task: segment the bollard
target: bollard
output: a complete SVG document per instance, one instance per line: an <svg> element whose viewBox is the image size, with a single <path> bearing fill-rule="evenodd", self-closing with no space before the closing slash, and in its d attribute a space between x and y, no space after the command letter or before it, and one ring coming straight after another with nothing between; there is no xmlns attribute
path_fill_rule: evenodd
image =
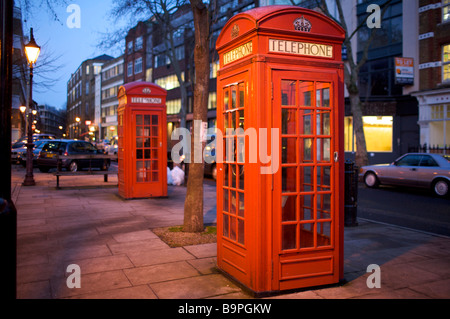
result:
<svg viewBox="0 0 450 319"><path fill-rule="evenodd" d="M345 193L344 216L344 220L345 226L353 227L354 226L358 226L357 217L357 206L358 184L358 169L356 165L350 160L346 160L345 165Z"/></svg>

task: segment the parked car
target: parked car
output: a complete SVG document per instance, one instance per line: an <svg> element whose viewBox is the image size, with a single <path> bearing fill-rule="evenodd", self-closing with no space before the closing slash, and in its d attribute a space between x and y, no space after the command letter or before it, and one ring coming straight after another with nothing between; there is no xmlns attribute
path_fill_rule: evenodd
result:
<svg viewBox="0 0 450 319"><path fill-rule="evenodd" d="M380 185L389 185L415 187L431 189L438 197L445 197L449 195L450 181L450 156L443 156L438 154L420 153L407 153L400 157L391 164L382 164L366 166L360 168L359 175L360 181L363 181L367 187L376 187Z"/></svg>
<svg viewBox="0 0 450 319"><path fill-rule="evenodd" d="M42 148L37 159L37 163L38 167L41 172L47 172L52 168L57 168L57 155L61 155L65 156L72 155L104 155L103 150L98 150L94 145L89 142L77 140L64 140L56 140L48 141ZM101 158L97 159L65 159L63 157L61 163L63 168L74 172L86 168L97 168L101 170L108 170L110 165L110 160Z"/></svg>
<svg viewBox="0 0 450 319"><path fill-rule="evenodd" d="M109 155L116 155L118 152L118 136L114 136L104 147L105 153Z"/></svg>
<svg viewBox="0 0 450 319"><path fill-rule="evenodd" d="M34 145L32 153L33 155L33 167L37 166L37 158L39 154L46 142L50 141L52 140L46 139L41 139L43 140L38 140L34 142ZM20 151L18 157L19 157L19 161L22 166L26 167L27 157L27 148L25 147L23 151Z"/></svg>
<svg viewBox="0 0 450 319"><path fill-rule="evenodd" d="M24 155L26 159L26 156L27 149L26 145L28 141L28 137L23 137L12 144L11 155L11 159L13 163L19 163L23 164ZM51 134L33 134L32 139L35 144L37 141L53 139L55 138L55 136Z"/></svg>

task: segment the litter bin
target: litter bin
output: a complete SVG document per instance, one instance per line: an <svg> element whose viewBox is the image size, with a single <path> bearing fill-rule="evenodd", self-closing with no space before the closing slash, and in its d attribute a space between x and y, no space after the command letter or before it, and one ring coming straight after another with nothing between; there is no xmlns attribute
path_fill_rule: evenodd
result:
<svg viewBox="0 0 450 319"><path fill-rule="evenodd" d="M358 168L355 163L349 160L346 160L345 165L345 193L344 220L345 226L358 226L357 217L357 208L358 186Z"/></svg>

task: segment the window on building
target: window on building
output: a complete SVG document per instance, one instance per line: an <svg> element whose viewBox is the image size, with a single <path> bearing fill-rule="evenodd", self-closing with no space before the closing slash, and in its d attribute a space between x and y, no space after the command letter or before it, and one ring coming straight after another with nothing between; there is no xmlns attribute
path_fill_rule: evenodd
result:
<svg viewBox="0 0 450 319"><path fill-rule="evenodd" d="M174 100L166 101L166 106L167 114L177 114L180 112L181 106L181 99L178 99Z"/></svg>
<svg viewBox="0 0 450 319"><path fill-rule="evenodd" d="M90 67L88 64L86 67L86 73L88 76Z"/></svg>
<svg viewBox="0 0 450 319"><path fill-rule="evenodd" d="M128 62L127 67L127 74L128 76L132 76L133 74L133 62Z"/></svg>
<svg viewBox="0 0 450 319"><path fill-rule="evenodd" d="M137 74L141 72L142 72L142 56L141 58L137 58L135 61L134 71L136 75Z"/></svg>
<svg viewBox="0 0 450 319"><path fill-rule="evenodd" d="M217 99L216 92L210 92L209 94L208 105L208 109L216 109L217 101Z"/></svg>
<svg viewBox="0 0 450 319"><path fill-rule="evenodd" d="M448 45L444 45L442 51L443 51L442 56L442 81L445 82L450 82L450 44L446 44Z"/></svg>
<svg viewBox="0 0 450 319"><path fill-rule="evenodd" d="M216 78L217 76L217 72L219 68L219 60L215 61L210 64L210 76L211 80L212 78Z"/></svg>
<svg viewBox="0 0 450 319"><path fill-rule="evenodd" d="M162 78L156 79L155 83L163 88L167 90L171 90L172 89L177 88L181 85L180 84L176 75L174 74ZM183 71L181 75L183 82L184 80L184 72Z"/></svg>
<svg viewBox="0 0 450 319"><path fill-rule="evenodd" d="M129 54L133 52L133 41L129 41L127 44L127 49Z"/></svg>
<svg viewBox="0 0 450 319"><path fill-rule="evenodd" d="M443 14L442 18L442 22L450 22L450 0L443 0L442 3L442 14Z"/></svg>
<svg viewBox="0 0 450 319"><path fill-rule="evenodd" d="M392 140L393 134L393 116L363 116L363 126L367 150L369 152L392 152L393 148L393 144ZM353 117L345 117L344 126L344 147L345 151L350 152L356 151L356 140L353 129Z"/></svg>
<svg viewBox="0 0 450 319"><path fill-rule="evenodd" d="M143 48L143 38L144 37L140 36L135 39L135 51L139 50Z"/></svg>
<svg viewBox="0 0 450 319"><path fill-rule="evenodd" d="M88 95L89 93L89 82L87 82L86 85L85 94Z"/></svg>

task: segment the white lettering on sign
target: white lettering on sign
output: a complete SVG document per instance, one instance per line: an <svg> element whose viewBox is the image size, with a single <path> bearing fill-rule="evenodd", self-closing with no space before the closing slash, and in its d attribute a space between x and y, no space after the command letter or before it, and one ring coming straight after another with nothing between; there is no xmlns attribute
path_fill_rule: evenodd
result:
<svg viewBox="0 0 450 319"><path fill-rule="evenodd" d="M131 100L132 103L141 103L156 104L160 104L162 103L162 99L160 98L154 98L136 97L132 97Z"/></svg>
<svg viewBox="0 0 450 319"><path fill-rule="evenodd" d="M288 53L292 54L322 57L333 58L333 46L329 45L310 43L291 41L287 40L269 39L269 52L282 53Z"/></svg>
<svg viewBox="0 0 450 319"><path fill-rule="evenodd" d="M225 53L223 56L223 64L225 65L234 61L242 58L252 53L252 42L248 42L248 43L242 45L230 51Z"/></svg>

